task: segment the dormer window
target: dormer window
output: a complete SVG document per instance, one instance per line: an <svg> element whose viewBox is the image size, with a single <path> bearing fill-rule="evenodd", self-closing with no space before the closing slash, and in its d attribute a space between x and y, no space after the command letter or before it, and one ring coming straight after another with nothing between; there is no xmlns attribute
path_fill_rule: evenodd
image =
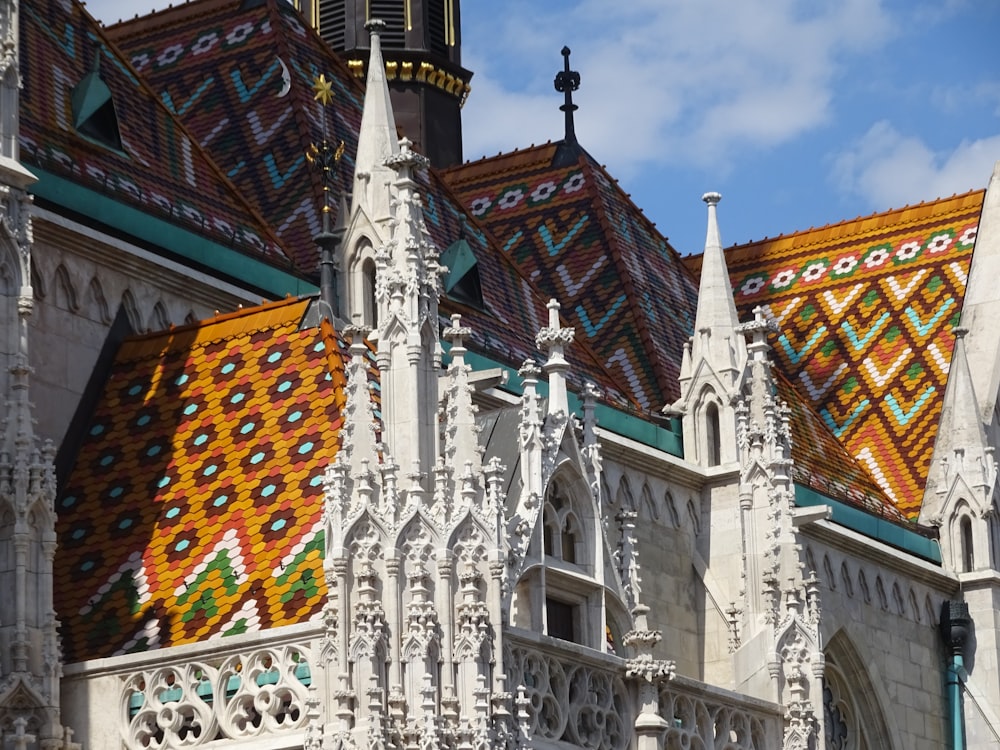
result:
<svg viewBox="0 0 1000 750"><path fill-rule="evenodd" d="M442 265L448 268L448 273L444 281L444 290L446 295L453 300L481 309L483 308L483 297L480 276L476 258L465 238L460 238L446 249L440 256L440 261Z"/></svg>
<svg viewBox="0 0 1000 750"><path fill-rule="evenodd" d="M546 557L552 557L575 565L578 561L578 549L582 544L581 526L563 487L558 482L552 482L544 508L543 546Z"/></svg>
<svg viewBox="0 0 1000 750"><path fill-rule="evenodd" d="M111 91L100 74L100 63L102 51L98 49L91 72L87 74L73 90L71 100L74 126L78 133L88 139L113 150L122 151L122 144L116 110Z"/></svg>

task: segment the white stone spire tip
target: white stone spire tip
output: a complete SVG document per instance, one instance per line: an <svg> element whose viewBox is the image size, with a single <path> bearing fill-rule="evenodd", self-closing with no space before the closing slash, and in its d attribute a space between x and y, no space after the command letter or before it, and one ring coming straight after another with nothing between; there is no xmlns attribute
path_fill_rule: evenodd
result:
<svg viewBox="0 0 1000 750"><path fill-rule="evenodd" d="M702 200L707 204L711 206L717 205L721 201L722 197L720 193L716 192L707 192L702 196Z"/></svg>

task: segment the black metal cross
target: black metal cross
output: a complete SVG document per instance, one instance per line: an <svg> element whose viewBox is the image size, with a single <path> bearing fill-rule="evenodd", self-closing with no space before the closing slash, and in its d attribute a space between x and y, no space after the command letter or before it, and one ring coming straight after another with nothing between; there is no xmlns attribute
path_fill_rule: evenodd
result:
<svg viewBox="0 0 1000 750"><path fill-rule="evenodd" d="M565 114L565 143L576 145L576 139L573 112L579 108L573 102L571 93L579 89L580 83L580 73L570 70L569 58L571 51L568 47L564 46L561 51L564 58L564 69L556 75L554 83L555 89L565 95L565 103L559 107Z"/></svg>

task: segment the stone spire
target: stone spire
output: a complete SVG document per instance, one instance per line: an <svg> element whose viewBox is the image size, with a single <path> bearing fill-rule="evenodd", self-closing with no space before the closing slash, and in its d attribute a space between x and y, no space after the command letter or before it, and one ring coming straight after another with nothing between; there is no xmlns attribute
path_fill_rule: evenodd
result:
<svg viewBox="0 0 1000 750"><path fill-rule="evenodd" d="M394 179L393 171L386 164L386 160L399 153L399 148L395 122L381 49L380 35L385 26L381 20L373 19L367 25L371 38L371 46L367 80L354 177L351 213L353 217L361 209L373 224L378 225L389 220L390 212L388 187Z"/></svg>
<svg viewBox="0 0 1000 750"><path fill-rule="evenodd" d="M383 440L389 453L397 460L404 474L422 477L414 482L429 490L429 477L438 454L438 369L441 359L438 329L438 299L441 292L441 267L438 263L438 253L426 231L415 172L427 166L427 159L411 150L411 142L403 138L397 152L385 161L396 173L390 239L377 253L378 323L378 359L382 380Z"/></svg>
<svg viewBox="0 0 1000 750"><path fill-rule="evenodd" d="M966 348L967 328L954 328L955 342L933 456L920 515L920 521L944 527L941 536L942 550L954 569L961 570L971 562L977 567L989 567L988 545L990 536L987 529L980 530L976 527L993 521L994 491L996 485L997 469L982 420ZM968 552L975 560L962 555L961 508L962 502L968 506L967 518L973 540L979 539L981 543ZM972 554L977 548L982 552L978 555Z"/></svg>
<svg viewBox="0 0 1000 750"><path fill-rule="evenodd" d="M739 372L746 360L746 351L742 336L736 333L739 322L721 241L716 208L722 196L715 192L710 192L701 197L708 207L708 222L702 266L694 336L692 344L692 358L694 362L705 358L716 372Z"/></svg>
<svg viewBox="0 0 1000 750"><path fill-rule="evenodd" d="M735 414L731 405L739 390L747 358L746 343L741 333L719 231L716 208L721 199L720 193L709 192L702 197L708 208L708 222L702 266L694 334L684 351L679 379L681 398L666 409L684 415L685 459L710 466L736 461L735 434Z"/></svg>
<svg viewBox="0 0 1000 750"><path fill-rule="evenodd" d="M970 332L965 345L973 382L977 395L981 421L991 427L991 436L994 442L1000 437L1000 414L997 410L998 397L1000 397L1000 337L995 335L996 321L1000 315L1000 288L995 281L1000 275L1000 160L994 166L982 207L962 310L961 325Z"/></svg>
<svg viewBox="0 0 1000 750"><path fill-rule="evenodd" d="M34 294L30 283L32 243L31 200L25 189L36 179L19 163L18 144L19 71L18 2L0 0L0 254L6 254L15 276L15 296L0 295L0 337L11 342L13 351L1 360L8 373L5 392L6 406L0 436L0 513L7 533L0 535L0 589L6 596L0 613L0 719L0 727L16 728L8 740L15 748L57 750L69 744L69 732L61 726L59 684L62 668L52 590L52 566L56 547L54 449L50 442L40 447L34 433L29 391L29 319L32 313Z"/></svg>

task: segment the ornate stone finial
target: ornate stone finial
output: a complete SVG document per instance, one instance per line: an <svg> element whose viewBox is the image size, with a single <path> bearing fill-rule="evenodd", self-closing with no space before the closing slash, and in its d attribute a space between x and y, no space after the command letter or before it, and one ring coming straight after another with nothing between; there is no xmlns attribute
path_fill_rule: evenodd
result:
<svg viewBox="0 0 1000 750"><path fill-rule="evenodd" d="M557 74L554 81L554 86L557 92L564 93L565 97L564 103L559 109L565 113L565 132L564 139L566 143L575 145L577 142L574 123L574 113L579 107L573 103L572 93L580 88L580 72L570 70L569 58L572 51L565 45L561 51L564 61L564 69Z"/></svg>
<svg viewBox="0 0 1000 750"><path fill-rule="evenodd" d="M721 201L722 197L720 193L716 192L706 192L702 197L703 202L710 206L714 206L718 205Z"/></svg>

